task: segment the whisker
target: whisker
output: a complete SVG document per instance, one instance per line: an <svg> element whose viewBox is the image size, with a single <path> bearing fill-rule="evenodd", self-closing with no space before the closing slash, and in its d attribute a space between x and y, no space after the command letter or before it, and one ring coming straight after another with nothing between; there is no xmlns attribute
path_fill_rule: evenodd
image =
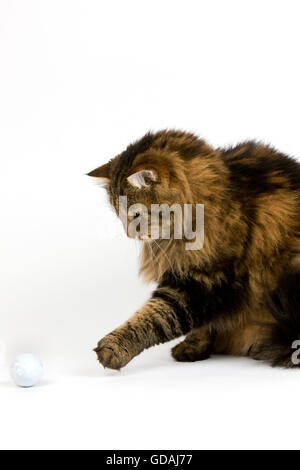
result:
<svg viewBox="0 0 300 470"><path fill-rule="evenodd" d="M175 275L175 273L171 262L167 255L165 250L163 250L161 246L156 242L157 241L153 239L153 241L156 245L161 251L165 257L168 262L170 267L173 274ZM171 240L170 241L167 246L167 248L169 247Z"/></svg>

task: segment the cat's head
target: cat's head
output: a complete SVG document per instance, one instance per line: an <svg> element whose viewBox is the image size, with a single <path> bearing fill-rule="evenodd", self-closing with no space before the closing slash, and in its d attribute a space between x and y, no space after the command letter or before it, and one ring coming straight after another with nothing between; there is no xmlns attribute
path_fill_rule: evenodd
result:
<svg viewBox="0 0 300 470"><path fill-rule="evenodd" d="M107 190L110 203L121 218L128 236L141 239L159 239L159 227L162 223L161 210L159 215L154 216L157 205L164 205L169 208L176 206L182 208L184 204L194 204L197 191L197 166L192 162L201 154L203 159L202 172L203 178L210 175L209 165L204 160L213 150L203 141L191 134L178 131L162 131L155 133L149 133L136 142L128 146L126 150L105 164L92 171L87 175L94 177ZM181 223L171 210L170 214L171 225L170 229L171 237L174 237L175 230L172 224L175 220L177 224ZM204 184L209 184L209 180Z"/></svg>

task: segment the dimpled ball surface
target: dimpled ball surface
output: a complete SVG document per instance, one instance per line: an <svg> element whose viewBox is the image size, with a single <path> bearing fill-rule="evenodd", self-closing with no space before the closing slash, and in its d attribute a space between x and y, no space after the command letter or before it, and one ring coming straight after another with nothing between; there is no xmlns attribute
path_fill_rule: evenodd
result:
<svg viewBox="0 0 300 470"><path fill-rule="evenodd" d="M11 374L13 379L18 386L23 387L32 387L36 385L40 381L43 371L43 367L41 361L32 354L21 354L16 358L11 367Z"/></svg>

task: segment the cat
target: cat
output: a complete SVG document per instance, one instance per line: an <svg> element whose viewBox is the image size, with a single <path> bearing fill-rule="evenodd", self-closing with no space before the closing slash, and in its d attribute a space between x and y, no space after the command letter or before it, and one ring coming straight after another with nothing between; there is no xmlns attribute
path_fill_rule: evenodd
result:
<svg viewBox="0 0 300 470"><path fill-rule="evenodd" d="M212 353L245 356L269 362L272 366L295 367L299 364L293 360L293 342L300 337L300 165L296 160L260 143L249 141L228 149L214 148L193 134L175 130L163 130L155 133L149 132L113 159L88 174L105 186L112 207L119 214L120 197L127 197L128 207L138 203L150 210L150 204L204 205L204 243L202 249L186 250L186 239L152 239L149 231L142 240L140 272L147 281L155 281L157 286L150 299L124 324L100 340L95 350L99 361L104 367L119 370L145 349L186 335L185 339L172 349L172 357L178 361L199 361L209 358ZM133 220L141 214L135 214L127 218Z"/></svg>

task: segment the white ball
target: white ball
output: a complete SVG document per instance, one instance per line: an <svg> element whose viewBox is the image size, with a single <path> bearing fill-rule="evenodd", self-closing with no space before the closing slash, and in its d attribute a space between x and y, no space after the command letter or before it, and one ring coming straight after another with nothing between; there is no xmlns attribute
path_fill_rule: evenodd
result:
<svg viewBox="0 0 300 470"><path fill-rule="evenodd" d="M16 358L11 367L11 376L18 386L23 387L32 387L36 385L40 381L42 374L43 370L43 366L41 361L32 354L21 354Z"/></svg>

